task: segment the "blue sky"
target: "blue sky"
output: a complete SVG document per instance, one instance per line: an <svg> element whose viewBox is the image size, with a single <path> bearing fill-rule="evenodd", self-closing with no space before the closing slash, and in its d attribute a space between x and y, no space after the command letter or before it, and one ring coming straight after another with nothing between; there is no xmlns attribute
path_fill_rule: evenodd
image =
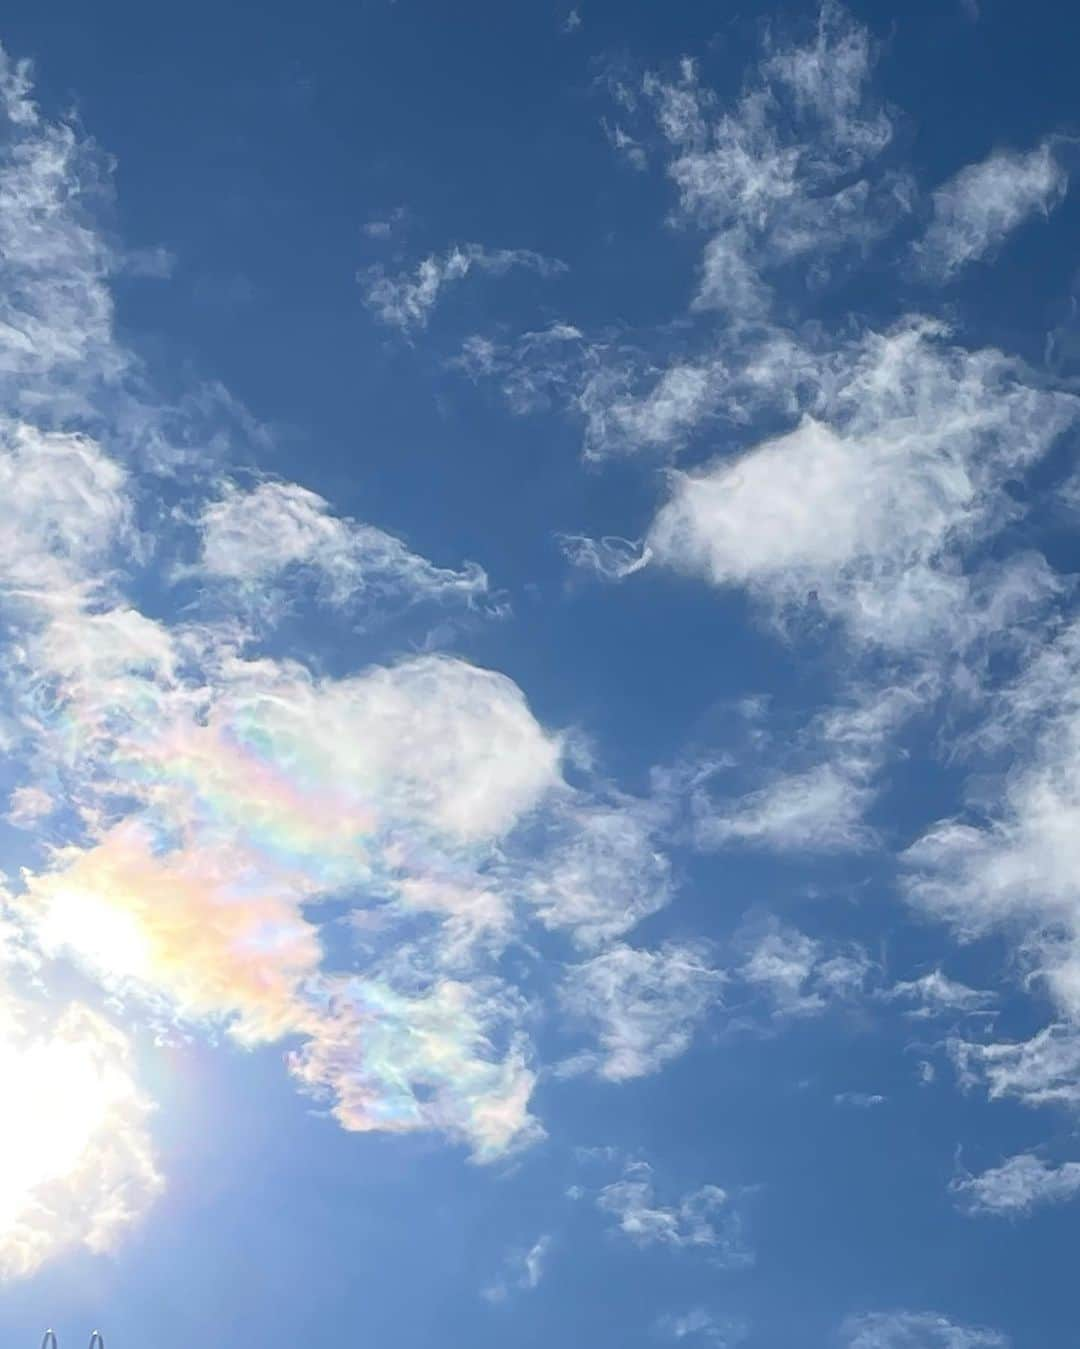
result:
<svg viewBox="0 0 1080 1349"><path fill-rule="evenodd" d="M907 5L465 4L371 1L306 7L7 6L0 41L0 753L0 1073L0 1329L15 1344L54 1324L64 1345L101 1324L110 1344L357 1342L809 1349L1040 1349L1071 1344L1080 1152L1080 548L1075 48L1080 20L1061 6L978 0Z"/></svg>

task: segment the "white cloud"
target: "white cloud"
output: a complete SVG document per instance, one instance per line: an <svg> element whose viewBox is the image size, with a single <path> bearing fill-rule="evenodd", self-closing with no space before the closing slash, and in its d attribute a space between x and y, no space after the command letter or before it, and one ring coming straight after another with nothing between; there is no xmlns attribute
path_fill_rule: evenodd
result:
<svg viewBox="0 0 1080 1349"><path fill-rule="evenodd" d="M829 955L823 943L793 928L774 921L754 940L747 958L738 969L739 977L746 983L760 990L768 999L777 1016L803 1016L820 1014L833 1002L850 1000L860 996L873 967L865 951L856 947Z"/></svg>
<svg viewBox="0 0 1080 1349"><path fill-rule="evenodd" d="M714 416L730 376L725 366L712 361L681 361L662 369L643 362L639 352L609 349L601 344L586 346L578 389L571 402L585 420L585 455L592 459L645 451L664 458L671 457L700 425ZM521 352L522 357L534 361L536 352ZM582 352L569 352L581 361Z"/></svg>
<svg viewBox="0 0 1080 1349"><path fill-rule="evenodd" d="M778 758L791 758L793 766L773 776L763 787L733 799L724 799L709 791L704 781L692 793L695 844L704 850L735 846L767 848L783 852L823 853L864 850L877 842L876 832L867 826L863 818L877 796L877 777L893 734L933 693L933 680L925 676L907 687L901 684L861 688L845 702L817 716ZM809 758L810 767L794 766ZM753 758L762 758L759 744Z"/></svg>
<svg viewBox="0 0 1080 1349"><path fill-rule="evenodd" d="M409 213L406 207L399 205L388 212L385 216L372 218L362 226L363 233L369 238L379 240L385 240L391 237L407 220Z"/></svg>
<svg viewBox="0 0 1080 1349"><path fill-rule="evenodd" d="M44 431L23 423L0 422L0 491L4 496L7 523L0 539L0 583L10 595L42 600L75 589L93 588L107 578L107 559L120 548L134 545L127 474L94 440L81 435Z"/></svg>
<svg viewBox="0 0 1080 1349"><path fill-rule="evenodd" d="M511 342L500 344L487 337L475 334L464 340L461 353L452 363L474 380L496 379L511 411L517 416L575 402L577 385L591 358L591 349L580 330L569 323L556 321L543 330L528 332Z"/></svg>
<svg viewBox="0 0 1080 1349"><path fill-rule="evenodd" d="M710 965L707 949L683 943L670 943L653 951L618 944L586 962L569 968L561 990L561 1000L574 1019L592 1029L600 1045L600 1055L588 1053L570 1062L574 1068L593 1067L604 1079L621 1081L655 1072L665 1063L686 1051L699 1024L719 997L725 977Z"/></svg>
<svg viewBox="0 0 1080 1349"><path fill-rule="evenodd" d="M651 556L648 549L642 547L641 543L614 536L595 539L586 536L562 534L556 537L561 550L571 565L592 572L606 580L619 580L647 566Z"/></svg>
<svg viewBox="0 0 1080 1349"><path fill-rule="evenodd" d="M1057 1005L1070 1017L1080 1016L1080 707L1075 680L1080 668L1080 624L1068 625L1038 653L1029 655L1020 678L997 693L980 742L992 752L1010 750L1009 768L987 818L947 819L932 827L905 855L910 868L908 891L913 902L950 922L966 937L1001 927L1020 939L1023 964L1041 976Z"/></svg>
<svg viewBox="0 0 1080 1349"><path fill-rule="evenodd" d="M52 813L56 805L54 798L43 788L33 785L25 785L17 788L10 795L8 812L5 818L15 827L27 829L33 828L44 818Z"/></svg>
<svg viewBox="0 0 1080 1349"><path fill-rule="evenodd" d="M915 979L897 982L889 988L881 990L876 995L883 1000L913 1003L906 1013L908 1017L923 1018L955 1013L966 1015L987 1011L996 1006L997 996L993 992L975 989L947 977L939 968Z"/></svg>
<svg viewBox="0 0 1080 1349"><path fill-rule="evenodd" d="M717 231L708 245L697 307L722 307L737 322L757 317L770 306L762 272L812 251L821 255L849 244L866 247L907 205L897 180L884 173L873 183L863 175L892 138L892 118L866 94L875 55L866 29L852 22L840 6L827 1L821 7L815 36L809 43L784 45L771 50L731 110L715 116L716 99L700 85L695 64L685 59L675 80L648 76L644 84L672 153L668 171L678 189L682 216Z"/></svg>
<svg viewBox="0 0 1080 1349"><path fill-rule="evenodd" d="M666 820L659 803L621 798L610 803L571 796L552 814L540 860L526 868L519 883L522 897L548 929L566 931L579 946L592 948L625 934L644 918L668 905L674 891L670 862L656 840Z"/></svg>
<svg viewBox="0 0 1080 1349"><path fill-rule="evenodd" d="M717 1186L709 1185L687 1194L670 1207L657 1203L651 1168L647 1163L635 1162L627 1167L623 1177L599 1190L597 1206L615 1217L619 1231L640 1246L662 1245L675 1249L699 1249L708 1252L715 1263L734 1268L753 1264L753 1256L743 1241L738 1215L732 1211L727 1193Z"/></svg>
<svg viewBox="0 0 1080 1349"><path fill-rule="evenodd" d="M45 121L32 100L29 63L14 63L5 53L0 58L0 98L7 132L0 158L0 396L7 411L32 415L43 405L54 426L59 417L86 412L89 393L101 381L116 381L131 363L112 336L113 305L107 283L116 259L89 217L94 205L108 194L108 171L94 147L70 125Z"/></svg>
<svg viewBox="0 0 1080 1349"><path fill-rule="evenodd" d="M813 608L842 622L854 637L889 648L968 641L991 620L1000 627L1003 608L1025 601L1003 572L980 617L973 583L961 568L964 548L991 534L1014 512L1001 484L1039 459L1078 413L1077 399L1026 385L1014 363L996 351L969 352L945 345L943 328L924 319L904 322L885 335L869 333L854 347L837 352L821 380L819 406L793 430L693 473L673 473L670 499L659 512L645 540L656 562L723 586L744 586L778 612ZM1027 589L1039 595L1038 572L1022 559Z"/></svg>
<svg viewBox="0 0 1080 1349"><path fill-rule="evenodd" d="M851 1091L834 1094L833 1098L835 1105L864 1110L871 1109L886 1103L887 1098L881 1094Z"/></svg>
<svg viewBox="0 0 1080 1349"><path fill-rule="evenodd" d="M504 249L490 250L477 243L451 247L442 257L432 255L420 262L413 273L388 274L384 267L377 265L362 273L360 279L364 287L365 302L381 322L407 332L411 329L425 327L442 291L449 285L461 281L473 270L498 277L517 267L531 270L544 277L552 277L567 270L564 263L525 249Z"/></svg>
<svg viewBox="0 0 1080 1349"><path fill-rule="evenodd" d="M1015 1097L1028 1105L1061 1104L1080 1108L1080 1034L1074 1026L1057 1022L1042 1029L1027 1041L981 1044L955 1038L948 1041L948 1048L963 1085L968 1087L983 1081L991 1098Z"/></svg>
<svg viewBox="0 0 1080 1349"><path fill-rule="evenodd" d="M406 601L428 600L473 603L488 590L487 576L476 563L467 563L461 571L440 568L409 550L401 540L374 526L334 515L322 497L293 483L264 482L245 492L229 484L221 497L204 506L200 519L202 547L199 570L204 576L234 584L240 593L265 610L278 603L267 586L291 569L303 569L323 579L328 599L337 604L399 596Z"/></svg>
<svg viewBox="0 0 1080 1349"><path fill-rule="evenodd" d="M895 1311L867 1313L849 1318L841 1329L847 1349L1008 1349L1009 1341L1004 1335L988 1329L959 1324L942 1315L930 1312Z"/></svg>
<svg viewBox="0 0 1080 1349"><path fill-rule="evenodd" d="M1065 195L1069 177L1046 142L1028 153L997 151L982 162L965 167L933 194L933 219L915 253L921 266L929 275L942 280L949 279L969 263L996 250L1007 236L1036 214L1047 216Z"/></svg>
<svg viewBox="0 0 1080 1349"><path fill-rule="evenodd" d="M1068 1162L1054 1167L1033 1154L1025 1153L1010 1157L1001 1165L977 1175L960 1177L952 1182L950 1188L959 1198L959 1203L971 1214L985 1216L1026 1216L1038 1205L1066 1202L1080 1192L1080 1163Z"/></svg>
<svg viewBox="0 0 1080 1349"><path fill-rule="evenodd" d="M678 1341L689 1340L700 1340L719 1349L733 1349L744 1342L750 1333L746 1322L734 1318L719 1317L700 1306L683 1313L668 1315L660 1318L656 1326L658 1333L664 1337Z"/></svg>
<svg viewBox="0 0 1080 1349"><path fill-rule="evenodd" d="M641 143L624 129L618 122L612 123L603 118L601 124L610 144L638 171L644 171L648 166L648 155Z"/></svg>
<svg viewBox="0 0 1080 1349"><path fill-rule="evenodd" d="M538 1286L544 1273L552 1244L552 1237L546 1234L540 1236L527 1250L511 1252L506 1258L504 1271L496 1280L482 1291L482 1296L493 1302L503 1302L515 1291L532 1291Z"/></svg>
<svg viewBox="0 0 1080 1349"><path fill-rule="evenodd" d="M804 773L784 778L741 799L728 811L699 815L696 837L700 847L714 849L732 845L766 846L787 851L827 852L862 848L871 838L861 820L875 793L831 764L822 764Z"/></svg>

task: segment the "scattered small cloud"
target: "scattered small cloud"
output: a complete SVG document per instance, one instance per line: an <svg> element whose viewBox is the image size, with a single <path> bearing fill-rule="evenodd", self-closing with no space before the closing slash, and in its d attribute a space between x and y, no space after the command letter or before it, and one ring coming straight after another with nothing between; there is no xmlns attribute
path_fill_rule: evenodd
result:
<svg viewBox="0 0 1080 1349"><path fill-rule="evenodd" d="M369 239L383 241L392 238L402 227L408 221L409 213L406 207L399 205L382 217L372 217L360 227L362 231Z"/></svg>
<svg viewBox="0 0 1080 1349"><path fill-rule="evenodd" d="M960 1207L973 1216L1027 1217L1037 1206L1062 1203L1072 1199L1080 1192L1080 1163L1068 1161L1055 1167L1030 1152L1011 1156L999 1166L976 1175L965 1175L957 1178L949 1185Z"/></svg>
<svg viewBox="0 0 1080 1349"><path fill-rule="evenodd" d="M749 1337L749 1327L746 1321L736 1318L717 1315L700 1306L680 1314L670 1314L662 1317L657 1321L655 1329L659 1336L679 1342L698 1342L710 1345L715 1349L735 1349Z"/></svg>
<svg viewBox="0 0 1080 1349"><path fill-rule="evenodd" d="M766 997L775 1017L802 1017L822 1014L830 1005L854 1001L861 996L874 966L865 951L856 946L833 952L822 942L790 926L771 920L759 934L745 937L749 952L737 971L739 979Z"/></svg>
<svg viewBox="0 0 1080 1349"><path fill-rule="evenodd" d="M539 1284L545 1272L547 1261L552 1245L552 1237L546 1234L540 1236L528 1249L511 1252L506 1258L502 1274L482 1291L482 1297L491 1302L504 1302L515 1293L533 1291Z"/></svg>
<svg viewBox="0 0 1080 1349"><path fill-rule="evenodd" d="M971 1015L993 1011L998 1002L997 995L991 991L974 989L947 976L938 968L915 979L897 982L890 987L879 990L876 996L883 1000L912 1004L903 1013L910 1018L923 1019L950 1014Z"/></svg>
<svg viewBox="0 0 1080 1349"><path fill-rule="evenodd" d="M687 1194L668 1207L659 1203L655 1195L652 1167L641 1161L628 1164L622 1178L600 1189L596 1202L599 1208L615 1218L617 1231L639 1246L659 1245L679 1250L696 1249L708 1254L713 1262L729 1268L744 1267L753 1263L753 1254L743 1240L740 1220L725 1190L710 1184Z"/></svg>
<svg viewBox="0 0 1080 1349"><path fill-rule="evenodd" d="M671 942L653 951L617 943L590 960L569 968L562 986L561 1001L574 1021L593 1030L600 1050L584 1052L562 1066L564 1075L591 1070L613 1082L649 1075L687 1050L696 1030L720 996L726 976L712 966L707 946Z"/></svg>
<svg viewBox="0 0 1080 1349"><path fill-rule="evenodd" d="M380 263L360 273L359 279L364 290L365 303L379 321L404 333L427 326L430 315L446 287L461 281L472 272L501 277L516 267L530 270L543 277L553 277L567 271L566 263L523 249L488 249L476 243L453 247L441 256L433 254L421 261L413 272L390 273Z"/></svg>
<svg viewBox="0 0 1080 1349"><path fill-rule="evenodd" d="M934 1312L891 1311L866 1313L849 1318L840 1329L845 1349L1008 1349L1009 1341L1007 1337L993 1330L960 1324Z"/></svg>
<svg viewBox="0 0 1080 1349"><path fill-rule="evenodd" d="M638 541L627 540L617 536L609 536L599 539L595 539L580 535L561 534L556 537L561 551L571 565L582 570L591 572L605 580L620 580L646 567L650 559L649 550Z"/></svg>

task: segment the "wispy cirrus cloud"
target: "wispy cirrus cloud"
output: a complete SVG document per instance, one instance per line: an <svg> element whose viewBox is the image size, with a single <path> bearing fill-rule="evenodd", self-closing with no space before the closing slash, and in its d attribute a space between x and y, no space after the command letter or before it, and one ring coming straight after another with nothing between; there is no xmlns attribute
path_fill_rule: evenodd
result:
<svg viewBox="0 0 1080 1349"><path fill-rule="evenodd" d="M949 977L939 968L921 976L908 980L899 981L888 988L880 990L877 995L882 1000L909 1004L905 1012L908 1017L922 1019L951 1014L966 1015L984 1014L993 1010L999 1000L993 991L975 989Z"/></svg>
<svg viewBox="0 0 1080 1349"><path fill-rule="evenodd" d="M560 995L564 1006L574 1020L592 1029L599 1043L599 1052L587 1051L564 1064L563 1072L591 1069L610 1081L621 1081L650 1074L688 1049L695 1030L719 998L726 977L710 963L708 948L672 942L654 950L634 948L621 943L568 970Z"/></svg>
<svg viewBox="0 0 1080 1349"><path fill-rule="evenodd" d="M660 1204L656 1198L652 1168L645 1162L633 1162L628 1165L622 1178L602 1188L595 1199L598 1207L615 1218L617 1231L639 1246L661 1245L677 1250L695 1249L707 1254L714 1263L733 1268L743 1267L753 1263L753 1253L744 1242L740 1220L724 1190L714 1185L707 1185L687 1194L671 1205Z"/></svg>
<svg viewBox="0 0 1080 1349"><path fill-rule="evenodd" d="M202 544L196 571L203 577L232 585L247 604L265 611L284 599L273 587L294 572L313 576L330 602L341 605L364 602L373 603L399 597L405 603L420 601L475 603L488 589L488 577L476 563L468 563L459 571L438 567L412 551L400 539L376 527L335 515L321 496L294 483L266 481L244 490L226 482L222 496L205 504L198 521Z"/></svg>
<svg viewBox="0 0 1080 1349"><path fill-rule="evenodd" d="M1026 153L997 151L981 162L966 166L933 193L933 217L922 239L915 245L915 257L920 268L933 279L947 281L972 262L996 252L1010 234L1036 215L1047 216L1064 199L1069 177L1050 143L1045 143Z"/></svg>
<svg viewBox="0 0 1080 1349"><path fill-rule="evenodd" d="M492 1283L482 1290L482 1296L491 1302L504 1302L516 1292L529 1292L536 1288L543 1277L553 1241L549 1234L543 1234L526 1249L512 1252L507 1256L502 1274Z"/></svg>
<svg viewBox="0 0 1080 1349"><path fill-rule="evenodd" d="M1044 1027L1027 1040L979 1042L955 1037L946 1044L963 1086L985 1085L990 1099L1015 1098L1030 1106L1061 1105L1073 1108L1080 1106L1080 1033L1072 1023L1054 1022Z"/></svg>
<svg viewBox="0 0 1080 1349"><path fill-rule="evenodd" d="M1023 1153L1008 1158L999 1166L978 1174L957 1177L950 1187L960 1206L973 1216L1027 1217L1037 1206L1066 1202L1080 1193L1080 1163L1068 1162L1053 1166L1032 1153Z"/></svg>
<svg viewBox="0 0 1080 1349"><path fill-rule="evenodd" d="M389 273L380 263L361 273L359 279L363 287L365 303L380 322L405 332L426 326L431 313L444 290L474 272L500 277L515 268L523 268L548 278L567 271L566 264L525 249L488 249L481 245L471 243L453 247L441 256L433 254L422 260L412 272Z"/></svg>
<svg viewBox="0 0 1080 1349"><path fill-rule="evenodd" d="M873 99L868 83L876 57L866 29L852 22L838 3L823 3L812 39L773 45L748 81L740 99L728 111L718 112L714 95L701 85L695 63L684 59L676 79L648 75L644 86L672 155L667 170L679 193L679 209L685 219L715 230L706 246L695 308L721 310L737 323L762 318L772 303L766 272L809 254L822 255L848 246L866 247L881 227L906 208L907 186L893 175L866 172L893 137L892 116Z"/></svg>
<svg viewBox="0 0 1080 1349"><path fill-rule="evenodd" d="M737 971L740 979L765 997L777 1017L800 1017L820 1014L833 1004L851 1001L861 996L874 967L865 951L857 946L835 950L793 927L771 920L760 933L746 934L747 954Z"/></svg>
<svg viewBox="0 0 1080 1349"><path fill-rule="evenodd" d="M958 1323L941 1314L930 1312L894 1311L866 1313L849 1318L841 1329L844 1344L850 1349L1007 1349L1010 1342L1007 1337L993 1330Z"/></svg>
<svg viewBox="0 0 1080 1349"><path fill-rule="evenodd" d="M716 1315L702 1307L696 1307L684 1313L675 1313L659 1318L655 1328L661 1336L681 1342L685 1340L703 1342L714 1346L718 1349L733 1349L748 1338L751 1330L746 1322L737 1318Z"/></svg>

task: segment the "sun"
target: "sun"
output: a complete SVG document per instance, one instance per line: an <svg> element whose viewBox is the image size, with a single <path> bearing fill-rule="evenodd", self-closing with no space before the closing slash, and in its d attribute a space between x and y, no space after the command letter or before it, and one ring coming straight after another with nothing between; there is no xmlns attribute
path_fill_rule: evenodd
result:
<svg viewBox="0 0 1080 1349"><path fill-rule="evenodd" d="M70 1175L80 1164L90 1143L110 1111L108 1074L94 1056L91 1045L63 1037L21 1044L10 1041L0 1044L0 1078L5 1084L5 1107L0 1116L0 1230L12 1227L39 1188Z"/></svg>
<svg viewBox="0 0 1080 1349"><path fill-rule="evenodd" d="M0 1005L0 1079L4 1084L4 1109L0 1113L0 1279L28 1274L57 1251L77 1243L93 1249L106 1249L115 1234L136 1216L109 1194L111 1182L123 1179L125 1193L148 1200L161 1188L145 1126L150 1107L131 1074L129 1049L124 1035L89 1008L76 1003L49 1017L29 1016L9 999Z"/></svg>

